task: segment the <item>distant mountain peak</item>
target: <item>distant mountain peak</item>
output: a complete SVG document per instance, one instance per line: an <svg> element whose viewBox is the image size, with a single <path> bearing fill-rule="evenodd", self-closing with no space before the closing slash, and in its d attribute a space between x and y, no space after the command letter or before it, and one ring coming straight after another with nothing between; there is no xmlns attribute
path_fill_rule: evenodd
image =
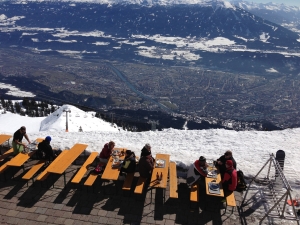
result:
<svg viewBox="0 0 300 225"><path fill-rule="evenodd" d="M275 3L271 2L267 3L257 3L249 1L239 0L234 0L230 1L231 4L237 6L246 10L263 9L268 10L279 11L283 11L288 12L295 11L300 12L300 7L296 6L291 6L283 4Z"/></svg>
<svg viewBox="0 0 300 225"><path fill-rule="evenodd" d="M80 3L85 3L106 4L110 5L119 4L132 4L149 6L154 5L166 5L164 6L173 5L217 5L222 6L228 8L232 8L233 6L229 1L223 0L58 0L55 2L59 2ZM52 2L53 4L53 0L13 0L9 1L12 2L20 4L25 4L28 2ZM0 0L0 2L5 2L8 0Z"/></svg>

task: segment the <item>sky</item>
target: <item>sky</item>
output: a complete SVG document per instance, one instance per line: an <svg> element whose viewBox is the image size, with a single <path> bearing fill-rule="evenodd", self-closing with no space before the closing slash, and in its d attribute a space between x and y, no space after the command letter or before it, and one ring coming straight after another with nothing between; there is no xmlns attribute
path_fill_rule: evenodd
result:
<svg viewBox="0 0 300 225"><path fill-rule="evenodd" d="M275 154L277 150L284 150L286 154L285 167L284 169L291 185L300 192L300 187L299 146L300 128L277 131L237 131L220 129L198 130L186 130L166 129L162 131L157 131L135 132L125 131L118 127L93 116L94 112L85 112L71 105L64 105L52 114L46 117L26 117L8 112L5 114L0 113L0 134L12 134L22 126L26 126L29 138L32 142L37 138L43 138L49 135L52 137L51 145L54 148L63 150L71 147L76 143L84 143L88 145L87 152L100 152L104 145L111 140L115 141L117 147L130 149L140 156L140 151L147 142L152 146L152 153L155 158L156 153L170 154L170 160L176 162L177 166L181 168L186 169L196 160L201 156L205 156L208 162L215 160L225 153L226 150L231 150L237 163L237 168L243 171L246 176L255 176L258 172L266 163L270 157L271 153ZM68 120L68 132L66 132L66 116L65 109L71 110ZM78 132L81 125L83 132ZM22 140L27 143L25 139Z"/></svg>

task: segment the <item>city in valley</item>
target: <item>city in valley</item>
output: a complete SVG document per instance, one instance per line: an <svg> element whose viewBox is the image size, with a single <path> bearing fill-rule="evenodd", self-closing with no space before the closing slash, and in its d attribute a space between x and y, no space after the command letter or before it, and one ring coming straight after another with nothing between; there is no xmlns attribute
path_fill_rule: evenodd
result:
<svg viewBox="0 0 300 225"><path fill-rule="evenodd" d="M106 110L116 109L133 110L141 109L150 111L159 110L175 115L179 115L195 121L205 118L212 121L216 120L229 121L268 121L281 128L296 127L299 123L298 109L299 105L299 76L271 74L239 74L189 66L175 66L153 65L139 62L135 63L122 62L118 61L74 59L66 57L41 55L34 54L23 50L13 49L1 49L0 54L0 82L14 85L24 90L33 92L37 97L50 100L52 98L97 109ZM6 92L1 90L2 95Z"/></svg>

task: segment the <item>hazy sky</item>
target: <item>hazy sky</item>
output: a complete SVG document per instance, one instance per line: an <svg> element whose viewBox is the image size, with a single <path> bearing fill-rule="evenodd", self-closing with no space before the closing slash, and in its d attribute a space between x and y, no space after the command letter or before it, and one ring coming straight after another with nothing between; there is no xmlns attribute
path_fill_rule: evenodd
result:
<svg viewBox="0 0 300 225"><path fill-rule="evenodd" d="M298 0L245 0L249 2L263 3L267 3L271 2L276 3L280 3L278 4L284 3L285 5L300 6L300 1Z"/></svg>

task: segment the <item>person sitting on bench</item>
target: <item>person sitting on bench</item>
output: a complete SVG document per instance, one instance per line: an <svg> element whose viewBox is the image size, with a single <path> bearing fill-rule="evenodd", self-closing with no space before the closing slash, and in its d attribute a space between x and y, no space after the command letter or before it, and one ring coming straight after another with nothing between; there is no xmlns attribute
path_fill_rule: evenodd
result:
<svg viewBox="0 0 300 225"><path fill-rule="evenodd" d="M109 159L112 153L112 151L115 146L115 142L111 141L110 142L105 144L102 150L99 155L99 162L95 169L94 170L95 173L102 173L104 169L104 168L108 162Z"/></svg>
<svg viewBox="0 0 300 225"><path fill-rule="evenodd" d="M226 197L230 195L236 188L237 184L237 172L233 166L233 164L232 160L227 160L225 164L226 168L226 173L225 171L224 176L222 180L222 185L224 192L224 197Z"/></svg>
<svg viewBox="0 0 300 225"><path fill-rule="evenodd" d="M224 175L224 173L225 173L227 169L225 164L227 160L231 160L233 164L234 169L236 169L236 162L234 158L233 159L232 151L229 150L225 152L224 155L223 155L215 162L215 166L219 169L222 179Z"/></svg>
<svg viewBox="0 0 300 225"><path fill-rule="evenodd" d="M136 168L136 160L135 153L130 150L126 150L125 154L125 158L122 164L121 171L121 173L134 173Z"/></svg>
<svg viewBox="0 0 300 225"><path fill-rule="evenodd" d="M190 167L188 173L187 179L187 183L190 187L191 186L196 182L198 181L200 185L201 189L205 187L205 177L206 177L208 173L207 168L208 166L206 162L206 158L204 156L200 156L198 161L197 159Z"/></svg>
<svg viewBox="0 0 300 225"><path fill-rule="evenodd" d="M53 161L56 156L50 144L51 140L51 137L49 136L47 136L43 141L38 144L38 150L37 154L40 159L45 159L49 162Z"/></svg>
<svg viewBox="0 0 300 225"><path fill-rule="evenodd" d="M144 144L146 145L142 148L140 158L143 156L145 156L150 155L147 153L151 152L149 153L152 154L151 151L151 146L148 142L147 144Z"/></svg>
<svg viewBox="0 0 300 225"><path fill-rule="evenodd" d="M155 162L152 156L150 151L146 152L145 152L144 156L141 157L139 161L139 172L141 177L146 178L150 178L152 174L152 172L154 168L154 164Z"/></svg>

